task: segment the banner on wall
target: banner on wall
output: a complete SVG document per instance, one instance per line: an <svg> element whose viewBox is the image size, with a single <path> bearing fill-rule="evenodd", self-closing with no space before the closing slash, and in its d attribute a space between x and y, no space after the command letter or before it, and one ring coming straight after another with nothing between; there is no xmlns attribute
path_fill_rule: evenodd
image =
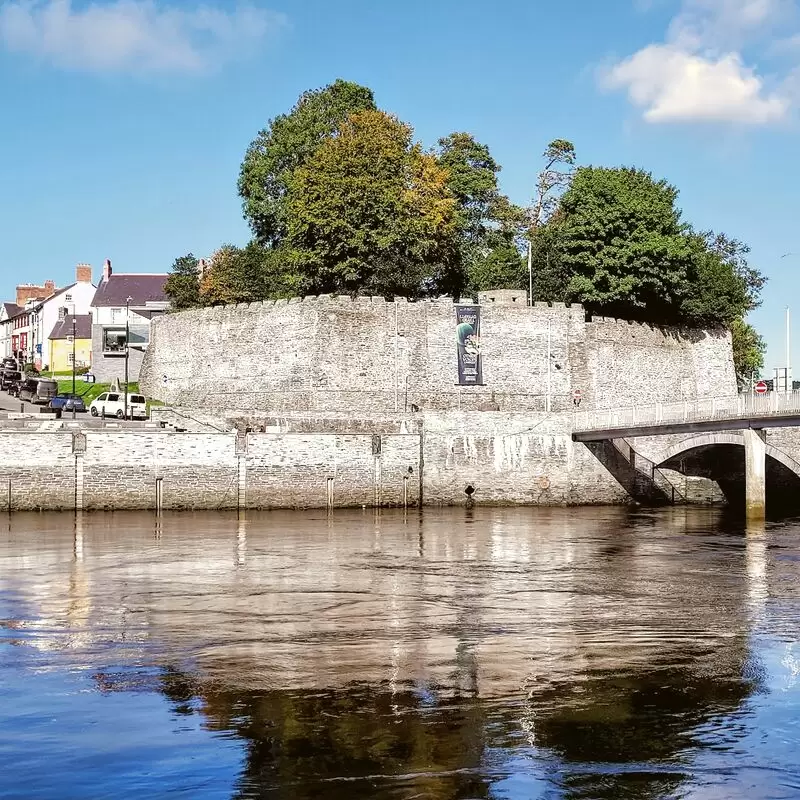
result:
<svg viewBox="0 0 800 800"><path fill-rule="evenodd" d="M459 385L479 385L483 384L482 371L482 362L480 346L480 307L476 305L456 306L456 325Z"/></svg>

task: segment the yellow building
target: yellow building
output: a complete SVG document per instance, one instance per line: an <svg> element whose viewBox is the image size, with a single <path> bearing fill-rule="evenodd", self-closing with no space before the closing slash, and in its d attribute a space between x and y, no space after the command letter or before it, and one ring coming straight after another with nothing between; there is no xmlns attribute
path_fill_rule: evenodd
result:
<svg viewBox="0 0 800 800"><path fill-rule="evenodd" d="M92 354L92 319L90 314L82 315L76 315L66 314L63 319L59 320L54 327L49 337L46 364L51 371L64 373L72 371L74 354L76 369L90 367Z"/></svg>

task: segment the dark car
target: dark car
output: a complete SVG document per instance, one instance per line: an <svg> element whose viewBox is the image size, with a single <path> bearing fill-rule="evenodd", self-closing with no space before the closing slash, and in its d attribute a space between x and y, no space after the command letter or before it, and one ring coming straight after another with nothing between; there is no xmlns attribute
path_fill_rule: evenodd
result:
<svg viewBox="0 0 800 800"><path fill-rule="evenodd" d="M59 409L63 412L86 412L87 409L83 400L80 396L68 394L58 394L50 400L48 406L52 409Z"/></svg>
<svg viewBox="0 0 800 800"><path fill-rule="evenodd" d="M26 378L19 381L14 385L14 395L22 400L32 401L35 396L38 383L38 379L32 378Z"/></svg>
<svg viewBox="0 0 800 800"><path fill-rule="evenodd" d="M22 400L27 400L34 404L41 404L46 405L57 393L57 382L51 379L41 378L28 378L19 385L19 389L16 395Z"/></svg>
<svg viewBox="0 0 800 800"><path fill-rule="evenodd" d="M10 391L10 386L14 383L22 379L22 373L18 371L9 370L7 371L3 371L0 375L0 389Z"/></svg>

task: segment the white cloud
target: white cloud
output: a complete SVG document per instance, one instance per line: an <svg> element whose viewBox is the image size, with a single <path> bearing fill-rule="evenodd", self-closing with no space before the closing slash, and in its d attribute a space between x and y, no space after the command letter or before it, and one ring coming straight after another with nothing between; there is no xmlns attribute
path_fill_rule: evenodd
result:
<svg viewBox="0 0 800 800"><path fill-rule="evenodd" d="M650 123L689 121L724 121L758 125L781 119L788 109L787 100L775 94L765 96L762 81L749 69L742 64L738 54L732 53L713 59L698 56L669 45L650 45L607 71L603 80L607 88L626 88L631 101L637 106L644 108L644 119Z"/></svg>
<svg viewBox="0 0 800 800"><path fill-rule="evenodd" d="M765 79L745 63L740 50L768 36L779 25L785 26L791 22L797 9L795 0L683 0L680 10L671 22L664 43L651 44L601 73L601 84L606 88L626 91L631 102L643 110L643 118L650 123L709 121L759 125L775 122L786 116L790 108L789 93L780 88L770 90Z"/></svg>
<svg viewBox="0 0 800 800"><path fill-rule="evenodd" d="M253 48L270 32L282 26L285 21L281 15L251 6L243 6L229 12L206 6L189 9L168 6L148 0L119 0L106 4L93 3L80 9L73 8L70 0L9 0L0 4L0 42L8 51L30 54L64 68L100 72L164 73L189 73L204 72Z"/></svg>

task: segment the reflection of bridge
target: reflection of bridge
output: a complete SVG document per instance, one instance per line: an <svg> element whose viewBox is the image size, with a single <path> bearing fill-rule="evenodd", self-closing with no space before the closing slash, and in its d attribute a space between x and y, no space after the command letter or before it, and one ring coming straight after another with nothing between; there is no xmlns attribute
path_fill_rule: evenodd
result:
<svg viewBox="0 0 800 800"><path fill-rule="evenodd" d="M786 434L787 429L800 428L800 392L785 394L741 395L628 408L575 412L572 439L583 442L610 470L632 495L668 502L678 502L686 499L669 478L666 470L714 478L729 498L739 473L742 480L748 517L763 517L766 504L767 473L771 471L786 489L796 480L800 488L800 440ZM744 464L738 467L742 446L744 450ZM719 458L727 452L728 458Z"/></svg>

